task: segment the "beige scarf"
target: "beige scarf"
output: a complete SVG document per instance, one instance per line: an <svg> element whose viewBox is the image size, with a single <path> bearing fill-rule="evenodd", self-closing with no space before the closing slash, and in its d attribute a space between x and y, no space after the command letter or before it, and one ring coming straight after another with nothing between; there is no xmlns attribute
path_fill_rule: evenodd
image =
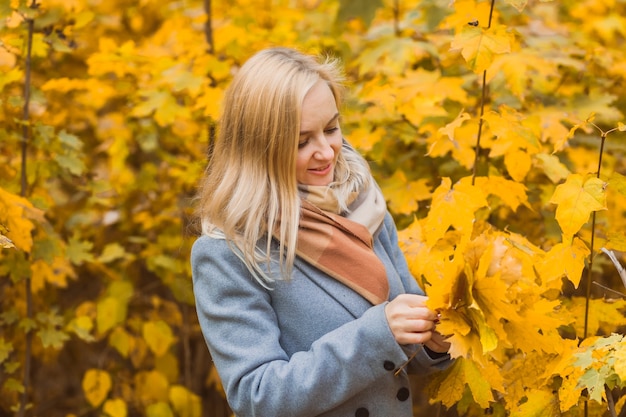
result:
<svg viewBox="0 0 626 417"><path fill-rule="evenodd" d="M376 305L388 300L389 288L385 267L373 250L373 234L381 225L386 212L386 205L381 192L372 180L373 185L361 193L353 193L348 204L348 213L344 215L339 214L339 205L334 197L334 193L327 187L309 186L300 186L302 201L302 213L299 226L297 249L296 250L298 256L355 291L373 304Z"/></svg>

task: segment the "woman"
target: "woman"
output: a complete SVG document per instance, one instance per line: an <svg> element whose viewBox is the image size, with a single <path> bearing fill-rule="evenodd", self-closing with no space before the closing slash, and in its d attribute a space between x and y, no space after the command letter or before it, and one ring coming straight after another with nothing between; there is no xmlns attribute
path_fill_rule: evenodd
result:
<svg viewBox="0 0 626 417"><path fill-rule="evenodd" d="M238 417L313 416L400 417L413 415L407 370L425 374L448 363L447 344L434 330L438 316L423 305L426 299L411 275L397 243L396 228L364 159L343 139L339 125L340 77L335 61L320 61L289 48L271 48L257 53L242 66L224 96L224 111L212 155L200 186L198 212L203 234L194 244L191 257L198 319L231 407Z"/></svg>

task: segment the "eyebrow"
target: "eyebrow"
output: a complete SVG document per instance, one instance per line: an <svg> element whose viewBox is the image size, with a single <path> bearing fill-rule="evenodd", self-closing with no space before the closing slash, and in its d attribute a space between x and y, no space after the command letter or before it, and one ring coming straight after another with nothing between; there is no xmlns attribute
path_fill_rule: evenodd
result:
<svg viewBox="0 0 626 417"><path fill-rule="evenodd" d="M328 126L339 118L340 114L337 112L326 124L326 126ZM299 135L301 136L304 135L311 133L311 131L300 131Z"/></svg>

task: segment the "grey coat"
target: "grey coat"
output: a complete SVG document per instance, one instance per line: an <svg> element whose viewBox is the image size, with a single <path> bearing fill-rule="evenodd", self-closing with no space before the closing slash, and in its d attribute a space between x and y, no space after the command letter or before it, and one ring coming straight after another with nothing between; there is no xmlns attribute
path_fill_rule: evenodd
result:
<svg viewBox="0 0 626 417"><path fill-rule="evenodd" d="M408 377L405 371L394 377L394 372L414 350L418 350L410 370L427 374L433 369L447 366L448 358L431 359L421 346L400 346L393 337L384 313L385 303L374 306L352 290L308 264L297 258L291 280L275 282L270 290L264 288L254 280L243 263L232 251L225 240L202 236L194 244L191 257L197 312L202 331L224 387L229 404L238 417L303 417L307 416L412 417L412 404ZM423 293L409 272L406 261L398 246L396 228L388 212L383 224L375 236L375 251L386 267L390 289L389 301L402 293Z"/></svg>

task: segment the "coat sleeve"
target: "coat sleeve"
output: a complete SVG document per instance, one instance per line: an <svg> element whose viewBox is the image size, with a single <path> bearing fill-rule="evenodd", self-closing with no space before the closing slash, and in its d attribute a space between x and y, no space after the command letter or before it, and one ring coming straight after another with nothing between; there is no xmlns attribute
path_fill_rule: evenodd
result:
<svg viewBox="0 0 626 417"><path fill-rule="evenodd" d="M389 255L393 260L394 266L402 282L404 288L406 292L415 294L424 295L424 291L420 288L410 271L404 254L399 247L397 229L390 213L387 213L384 221L382 233L386 234L384 246L388 248ZM450 355L434 355L434 358L429 355L423 345L408 345L403 347L408 356L414 356L408 368L409 373L416 374L426 375L438 370L443 370L451 364Z"/></svg>
<svg viewBox="0 0 626 417"><path fill-rule="evenodd" d="M241 260L235 256L224 240L202 237L194 243L191 257L196 307L200 325L232 409L238 417L259 416L313 416L332 409L389 373L382 365L387 360L397 363L406 362L407 355L394 339L385 317L383 304L368 309L362 316L339 327L316 340L307 351L300 351L289 357L279 343L280 331L276 316L271 304L270 290L266 290L253 279Z"/></svg>

